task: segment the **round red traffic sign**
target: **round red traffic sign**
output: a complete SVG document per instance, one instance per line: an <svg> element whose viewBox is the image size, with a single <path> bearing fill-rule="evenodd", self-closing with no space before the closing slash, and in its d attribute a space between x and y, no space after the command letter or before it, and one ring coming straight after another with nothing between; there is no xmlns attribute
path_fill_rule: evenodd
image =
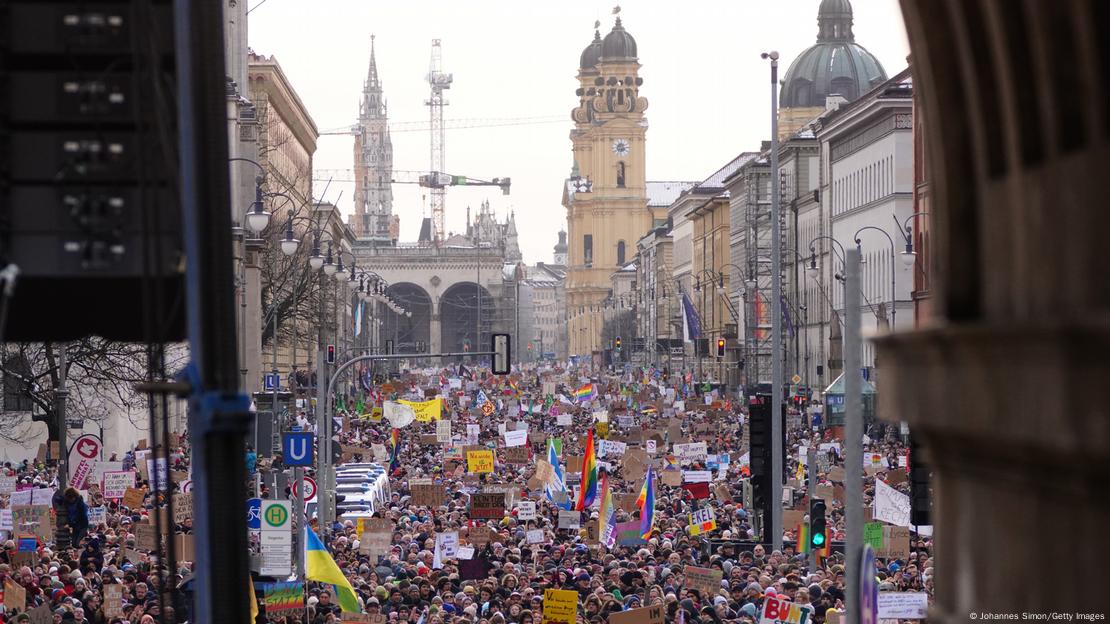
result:
<svg viewBox="0 0 1110 624"><path fill-rule="evenodd" d="M301 491L303 502L311 502L316 499L317 491L317 486L315 480L307 476L302 479L303 486Z"/></svg>

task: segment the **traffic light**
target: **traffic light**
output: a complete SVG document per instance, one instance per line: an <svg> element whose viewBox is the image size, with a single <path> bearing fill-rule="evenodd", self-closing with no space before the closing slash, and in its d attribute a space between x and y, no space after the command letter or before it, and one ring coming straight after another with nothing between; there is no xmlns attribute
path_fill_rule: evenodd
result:
<svg viewBox="0 0 1110 624"><path fill-rule="evenodd" d="M810 550L820 550L825 548L827 540L827 530L826 503L824 499L814 498L811 497L810 504Z"/></svg>
<svg viewBox="0 0 1110 624"><path fill-rule="evenodd" d="M326 348L326 363L330 364L334 364L336 361L336 349L335 345L328 344Z"/></svg>
<svg viewBox="0 0 1110 624"><path fill-rule="evenodd" d="M931 488L931 467L924 463L923 454L915 437L911 434L909 438L909 459L911 511L911 523L917 525L932 525L931 518L932 503Z"/></svg>
<svg viewBox="0 0 1110 624"><path fill-rule="evenodd" d="M530 340L527 344L527 349L528 351L532 351L533 349L533 344Z"/></svg>
<svg viewBox="0 0 1110 624"><path fill-rule="evenodd" d="M716 344L716 358L724 358L726 351L726 340L723 338L718 338Z"/></svg>
<svg viewBox="0 0 1110 624"><path fill-rule="evenodd" d="M615 348L616 350L620 350L622 346L621 336L617 336L615 340Z"/></svg>
<svg viewBox="0 0 1110 624"><path fill-rule="evenodd" d="M759 394L749 409L750 465L754 512L761 515L764 535L770 535L772 472L772 423L771 419L772 405L771 395ZM785 418L785 403L781 414L783 445L782 451L784 474L786 469Z"/></svg>

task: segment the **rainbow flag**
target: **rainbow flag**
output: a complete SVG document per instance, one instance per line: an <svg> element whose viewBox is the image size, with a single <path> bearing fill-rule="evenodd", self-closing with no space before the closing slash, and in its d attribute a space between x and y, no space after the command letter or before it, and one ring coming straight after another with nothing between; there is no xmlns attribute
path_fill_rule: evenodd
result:
<svg viewBox="0 0 1110 624"><path fill-rule="evenodd" d="M390 439L391 448L389 465L391 473L399 467L400 443L399 429L393 428Z"/></svg>
<svg viewBox="0 0 1110 624"><path fill-rule="evenodd" d="M654 484L654 472L653 467L649 465L643 488L637 500L637 505L640 509L641 513L641 526L640 524L641 537L646 540L650 538L651 534L654 530L655 503Z"/></svg>
<svg viewBox="0 0 1110 624"><path fill-rule="evenodd" d="M508 382L510 386L515 392L519 393L519 389L518 385L515 380L514 381L511 377L508 381Z"/></svg>
<svg viewBox="0 0 1110 624"><path fill-rule="evenodd" d="M804 523L799 524L797 530L797 541L796 552L801 553L805 553L809 552L810 548L809 532L808 523L802 522Z"/></svg>
<svg viewBox="0 0 1110 624"><path fill-rule="evenodd" d="M601 500L599 508L599 541L609 549L615 544L616 534L616 518L615 509L606 471L601 471Z"/></svg>
<svg viewBox="0 0 1110 624"><path fill-rule="evenodd" d="M574 398L579 401L589 401L596 397L596 393L592 383L587 383L574 391Z"/></svg>
<svg viewBox="0 0 1110 624"><path fill-rule="evenodd" d="M584 455L579 496L575 509L579 511L585 511L594 501L597 495L598 487L598 470L594 440L594 431L591 427L589 431Z"/></svg>

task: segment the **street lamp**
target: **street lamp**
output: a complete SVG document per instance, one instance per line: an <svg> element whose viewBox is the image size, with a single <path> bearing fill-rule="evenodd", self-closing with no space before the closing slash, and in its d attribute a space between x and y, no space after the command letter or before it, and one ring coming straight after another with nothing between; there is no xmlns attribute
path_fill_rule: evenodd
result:
<svg viewBox="0 0 1110 624"><path fill-rule="evenodd" d="M249 229L256 234L258 234L265 230L269 223L271 214L264 209L263 196L261 186L256 186L255 193L255 201L252 205L252 209L246 214L246 224Z"/></svg>
<svg viewBox="0 0 1110 624"><path fill-rule="evenodd" d="M342 259L343 254L341 250L338 254L338 264L333 274L333 275L337 282L341 282L346 279L347 279L348 273L347 269L344 267Z"/></svg>
<svg viewBox="0 0 1110 624"><path fill-rule="evenodd" d="M324 258L321 253L319 237L317 236L314 241L312 254L309 259L310 266L314 271L318 271L324 266Z"/></svg>
<svg viewBox="0 0 1110 624"><path fill-rule="evenodd" d="M862 226L855 234L853 238L862 257L861 240L858 235L865 230L873 230L878 231L884 235L889 241L891 248L891 313L890 328L892 332L896 327L896 308L897 304L896 277L896 267L895 262L896 248L892 237L884 229L874 226Z"/></svg>
<svg viewBox="0 0 1110 624"><path fill-rule="evenodd" d="M322 267L325 275L332 276L336 273L337 269L333 261L331 245L331 241L328 241L328 248Z"/></svg>
<svg viewBox="0 0 1110 624"><path fill-rule="evenodd" d="M903 222L901 231L905 244L905 248L901 255L904 266L911 267L915 264L917 255L914 249L913 242L912 229L908 222L915 217L920 216L927 216L931 213L923 212L916 212L908 216ZM897 217L895 217L896 224L898 224Z"/></svg>
<svg viewBox="0 0 1110 624"><path fill-rule="evenodd" d="M293 227L293 211L290 210L285 232L285 236L280 245L282 253L288 257L295 254L299 246L299 240L295 238Z"/></svg>

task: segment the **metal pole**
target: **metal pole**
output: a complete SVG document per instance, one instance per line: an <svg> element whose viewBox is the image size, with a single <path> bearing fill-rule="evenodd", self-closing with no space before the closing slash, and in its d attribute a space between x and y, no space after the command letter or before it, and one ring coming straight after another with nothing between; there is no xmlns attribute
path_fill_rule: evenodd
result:
<svg viewBox="0 0 1110 624"><path fill-rule="evenodd" d="M327 374L325 336L326 306L324 294L327 275L321 272L319 276L320 283L319 290L319 309L317 367L315 392L316 402L315 410L317 443L317 460L316 477L318 486L317 505L318 528L321 536L325 534L326 528L329 524L326 515L326 504L327 494L325 477L329 452L329 441L327 437L325 408L326 402L325 390L327 381Z"/></svg>
<svg viewBox="0 0 1110 624"><path fill-rule="evenodd" d="M895 262L896 250L892 240L891 251L891 281L892 295L891 318L891 325L890 330L894 333L896 326L896 306L897 302L896 297L896 269Z"/></svg>
<svg viewBox="0 0 1110 624"><path fill-rule="evenodd" d="M66 351L67 343L63 342L60 346L57 362L58 366L58 385L55 389L54 401L58 427L58 477L59 487L64 491L69 485L68 468L68 442L66 414L68 393L67 380L67 362Z"/></svg>
<svg viewBox="0 0 1110 624"><path fill-rule="evenodd" d="M298 466L293 469L293 489L294 499L293 504L294 512L294 516L297 520L298 533L295 537L295 543L299 546L295 560L297 578L299 582L304 582L304 555L305 547L303 543L305 536L304 530L307 525L304 512L303 495L303 468Z"/></svg>
<svg viewBox="0 0 1110 624"><path fill-rule="evenodd" d="M768 55L771 60L771 153L770 157L771 177L770 181L772 198L771 212L772 310L772 449L771 528L774 550L781 550L783 542L783 518L782 499L783 477L783 376L782 289L781 208L780 186L778 182L778 121L777 117L778 97L778 52L772 52Z"/></svg>
<svg viewBox="0 0 1110 624"><path fill-rule="evenodd" d="M249 574L247 532L241 506L246 497L244 444L249 422L249 398L242 393L236 335L227 142L224 102L226 90L222 7L216 3L179 0L174 3L177 71L180 200L186 253L186 316L192 362L187 371L192 389L189 429L193 446L194 529L197 559L205 564L195 567L195 609L192 621L216 624L240 624L249 620L248 592Z"/></svg>
<svg viewBox="0 0 1110 624"><path fill-rule="evenodd" d="M862 436L863 432L862 398L860 312L860 253L858 249L847 249L846 253L844 350L846 476L845 480L846 530L845 555L847 567L847 624L857 624L860 620L859 602L860 582L860 558L862 554L863 522Z"/></svg>

